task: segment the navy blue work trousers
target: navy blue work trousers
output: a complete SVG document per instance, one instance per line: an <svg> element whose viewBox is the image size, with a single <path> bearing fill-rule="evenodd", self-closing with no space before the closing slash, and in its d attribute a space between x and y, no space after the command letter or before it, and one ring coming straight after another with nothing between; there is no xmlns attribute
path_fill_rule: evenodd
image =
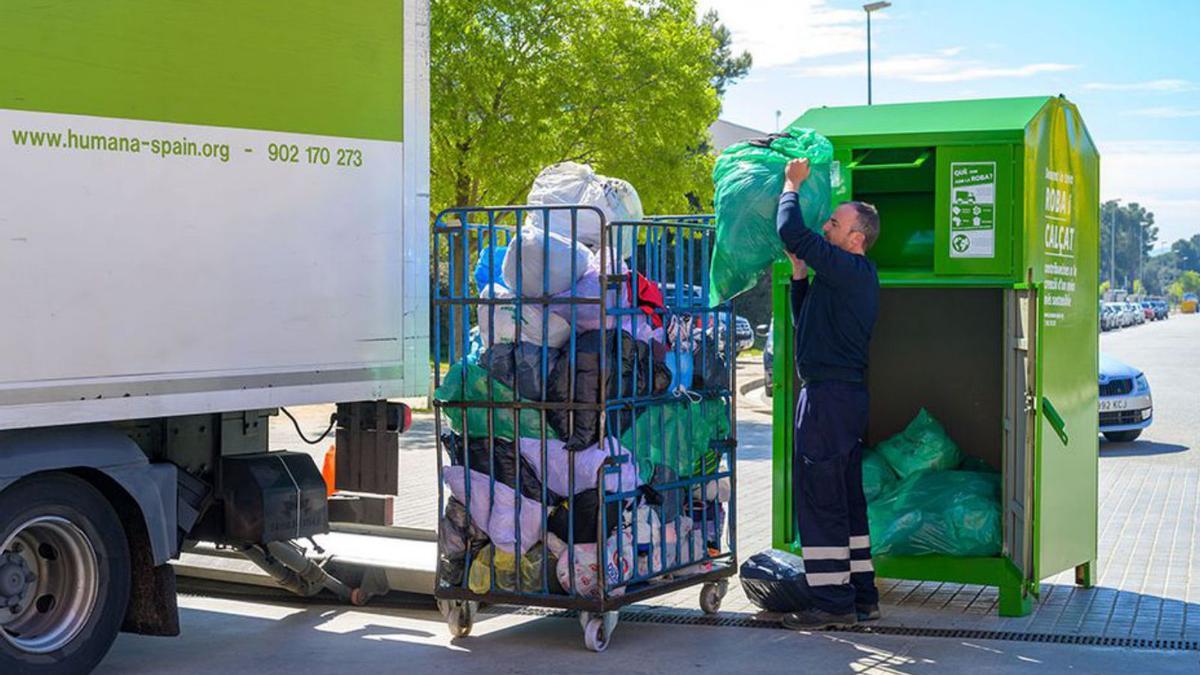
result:
<svg viewBox="0 0 1200 675"><path fill-rule="evenodd" d="M806 581L817 609L838 614L854 613L856 606L876 605L878 598L870 552L867 506L862 484L862 440L866 433L869 398L865 386L858 383L825 381L810 383L801 390L797 404L793 465L794 512L804 560Z"/></svg>

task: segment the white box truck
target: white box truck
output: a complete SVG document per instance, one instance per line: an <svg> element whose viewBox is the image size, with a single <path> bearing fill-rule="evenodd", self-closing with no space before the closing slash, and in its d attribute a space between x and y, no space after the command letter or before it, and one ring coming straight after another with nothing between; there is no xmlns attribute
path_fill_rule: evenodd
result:
<svg viewBox="0 0 1200 675"><path fill-rule="evenodd" d="M295 590L325 588L346 597L359 589L315 566L293 542L328 531L325 486L309 456L269 450L266 420L282 406L338 402L338 456L366 492L397 479L371 470L388 464L404 411L385 399L429 393L428 0L258 0L56 2L7 0L0 4L0 441L0 672L87 672L104 656L119 630L162 635L179 631L172 560L193 540L216 542L243 555Z"/></svg>

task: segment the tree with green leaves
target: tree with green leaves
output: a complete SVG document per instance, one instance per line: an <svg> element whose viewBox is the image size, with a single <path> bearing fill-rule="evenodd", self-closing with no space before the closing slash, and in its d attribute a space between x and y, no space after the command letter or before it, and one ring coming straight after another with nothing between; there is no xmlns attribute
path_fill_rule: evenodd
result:
<svg viewBox="0 0 1200 675"><path fill-rule="evenodd" d="M1185 271L1189 271L1200 272L1200 234L1196 234L1189 239L1180 239L1173 243L1171 248L1171 252L1175 257L1176 264L1179 269Z"/></svg>
<svg viewBox="0 0 1200 675"><path fill-rule="evenodd" d="M1100 279L1111 281L1114 288L1131 288L1134 280L1145 275L1145 264L1158 239L1158 229L1154 223L1154 214L1136 202L1121 205L1118 200L1111 200L1101 205L1100 233Z"/></svg>
<svg viewBox="0 0 1200 675"><path fill-rule="evenodd" d="M749 56L732 56L728 32L712 13L698 19L694 0L433 0L431 7L431 47L432 205L435 210L451 206L520 203L540 169L563 160L589 163L599 172L629 180L638 190L649 214L687 210L689 193L711 200L711 155L698 151L707 139L707 129L719 113L719 92L749 70Z"/></svg>
<svg viewBox="0 0 1200 675"><path fill-rule="evenodd" d="M1193 293L1200 294L1200 272L1190 271L1184 271L1178 278L1168 289L1170 295L1177 303L1185 293Z"/></svg>

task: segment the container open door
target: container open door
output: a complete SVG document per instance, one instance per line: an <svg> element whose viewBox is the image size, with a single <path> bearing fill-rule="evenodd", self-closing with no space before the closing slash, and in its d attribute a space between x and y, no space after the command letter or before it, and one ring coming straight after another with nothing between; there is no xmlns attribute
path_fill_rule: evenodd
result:
<svg viewBox="0 0 1200 675"><path fill-rule="evenodd" d="M1097 287L1099 235L1099 158L1075 107L1062 99L1052 99L1027 127L1024 159L1026 228L1034 234L1026 239L1027 277L1037 289L1036 448L1034 483L1034 544L1035 578L1042 579L1075 567L1079 584L1090 585L1090 571L1097 547L1098 437L1098 344Z"/></svg>
<svg viewBox="0 0 1200 675"><path fill-rule="evenodd" d="M1005 291L1005 393L1003 474L1003 551L1019 572L1023 589L1033 575L1033 512L1033 487L1031 475L1035 453L1035 430L1037 422L1033 403L1036 399L1036 350L1037 300L1033 290Z"/></svg>

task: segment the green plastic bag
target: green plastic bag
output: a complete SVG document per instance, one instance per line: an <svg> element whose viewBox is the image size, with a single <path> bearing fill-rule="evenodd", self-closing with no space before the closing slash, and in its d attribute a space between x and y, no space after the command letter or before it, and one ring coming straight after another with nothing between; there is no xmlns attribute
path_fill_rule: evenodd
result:
<svg viewBox="0 0 1200 675"><path fill-rule="evenodd" d="M862 477L864 494L868 502L874 501L878 498L887 494L896 484L898 480L896 475L883 457L876 451L868 449L863 452L862 471Z"/></svg>
<svg viewBox="0 0 1200 675"><path fill-rule="evenodd" d="M483 594L496 590L517 592L515 553L497 549L490 544L481 550L472 562L468 576L468 586L473 593ZM535 546L520 559L521 593L540 593L544 591L543 558L544 546ZM558 562L552 558L547 563L546 568L553 575ZM492 588L492 567L493 557L496 575L495 589Z"/></svg>
<svg viewBox="0 0 1200 675"><path fill-rule="evenodd" d="M767 139L739 143L729 147L717 159L713 171L715 210L717 222L716 242L710 267L711 288L710 301L713 306L754 287L761 273L785 253L776 228L778 202L784 180L783 172L788 160L808 157L812 173L797 192L806 226L818 233L833 211L830 170L833 150L830 141L811 129L788 128L783 134Z"/></svg>
<svg viewBox="0 0 1200 675"><path fill-rule="evenodd" d="M940 471L954 469L961 464L963 457L962 451L947 434L944 428L929 412L923 408L902 432L878 444L875 448L885 459L898 476L902 479L928 471Z"/></svg>
<svg viewBox="0 0 1200 675"><path fill-rule="evenodd" d="M622 446L631 452L637 461L639 474L644 481L651 482L655 465L667 466L681 478L716 472L719 462L719 452L710 447L710 441L727 437L730 431L725 403L722 399L707 399L697 402L682 398L681 401L651 406L643 411L619 439Z"/></svg>
<svg viewBox="0 0 1200 675"><path fill-rule="evenodd" d="M443 377L441 385L435 390L435 399L440 402L507 402L515 400L511 389L496 381L492 381L492 396L489 400L488 383L492 379L485 369L475 364L457 362L451 366ZM489 433L488 421L489 413L493 415L494 437L510 441L515 441L515 416L512 410L477 408L465 408L467 433L463 432L463 408L445 408L444 413L452 430L456 433L470 438L487 437ZM540 438L542 432L541 415L537 410L523 409L519 415L521 437ZM558 438L551 427L546 427L547 438Z"/></svg>
<svg viewBox="0 0 1200 675"><path fill-rule="evenodd" d="M939 471L919 474L901 482L890 494L867 505L873 555L923 555L938 554L961 557L996 556L1001 552L1001 490L999 474L968 471Z"/></svg>

